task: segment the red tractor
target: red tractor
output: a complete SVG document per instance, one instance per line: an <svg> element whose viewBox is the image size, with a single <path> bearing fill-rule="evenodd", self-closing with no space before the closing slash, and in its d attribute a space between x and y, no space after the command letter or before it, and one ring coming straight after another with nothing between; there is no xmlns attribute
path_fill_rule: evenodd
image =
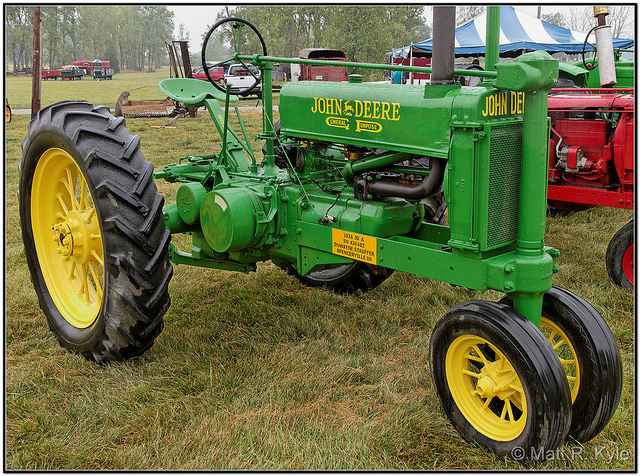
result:
<svg viewBox="0 0 640 476"><path fill-rule="evenodd" d="M609 89L556 89L549 98L548 109L551 120L548 201L550 211L575 211L588 209L598 205L634 210L634 89ZM607 271L614 284L632 290L634 286L634 221L632 220L616 233L609 244L606 256Z"/></svg>

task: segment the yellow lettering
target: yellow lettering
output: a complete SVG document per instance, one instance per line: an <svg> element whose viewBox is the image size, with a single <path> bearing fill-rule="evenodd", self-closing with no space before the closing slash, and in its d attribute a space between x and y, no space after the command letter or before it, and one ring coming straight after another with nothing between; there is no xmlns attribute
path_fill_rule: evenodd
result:
<svg viewBox="0 0 640 476"><path fill-rule="evenodd" d="M385 116L386 116L386 120L391 120L389 116L390 106L390 104L386 102L385 102L383 103L382 104L382 110L381 119L385 120Z"/></svg>
<svg viewBox="0 0 640 476"><path fill-rule="evenodd" d="M316 97L314 97L314 104L311 109L311 112L315 114L316 113L318 112L317 103L318 105L318 98Z"/></svg>
<svg viewBox="0 0 640 476"><path fill-rule="evenodd" d="M398 103L392 103L392 116L391 120L398 121L399 121L400 117L400 104Z"/></svg>
<svg viewBox="0 0 640 476"><path fill-rule="evenodd" d="M361 117L363 112L363 105L361 101L357 100L355 100L355 117Z"/></svg>
<svg viewBox="0 0 640 476"><path fill-rule="evenodd" d="M367 118L371 118L371 101L364 101L364 117Z"/></svg>
<svg viewBox="0 0 640 476"><path fill-rule="evenodd" d="M512 91L510 94L510 99L511 105L510 112L512 115L516 113L517 107L517 93Z"/></svg>
<svg viewBox="0 0 640 476"><path fill-rule="evenodd" d="M380 102L376 102L373 102L373 116L371 116L375 119L380 119Z"/></svg>
<svg viewBox="0 0 640 476"><path fill-rule="evenodd" d="M342 100L334 99L335 109L335 114L338 115L342 115Z"/></svg>
<svg viewBox="0 0 640 476"><path fill-rule="evenodd" d="M482 115L483 117L487 117L489 114L488 107L488 103L489 99L487 96L485 99L485 108L482 112Z"/></svg>

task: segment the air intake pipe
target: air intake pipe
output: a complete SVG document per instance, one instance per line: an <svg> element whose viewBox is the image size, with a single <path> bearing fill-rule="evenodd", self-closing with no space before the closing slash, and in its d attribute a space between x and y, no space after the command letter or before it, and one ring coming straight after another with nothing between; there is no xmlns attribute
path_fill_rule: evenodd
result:
<svg viewBox="0 0 640 476"><path fill-rule="evenodd" d="M371 175L357 177L354 183L355 189L359 191L363 196L368 198L374 196L390 196L402 198L411 201L421 200L439 191L443 181L447 160L439 158L431 158L430 169L430 174L420 185L409 185L400 183L377 180Z"/></svg>

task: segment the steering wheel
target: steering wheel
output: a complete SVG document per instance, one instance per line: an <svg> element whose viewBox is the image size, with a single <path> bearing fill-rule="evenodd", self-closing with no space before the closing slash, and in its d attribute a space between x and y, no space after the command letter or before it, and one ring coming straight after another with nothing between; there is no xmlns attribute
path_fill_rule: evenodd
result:
<svg viewBox="0 0 640 476"><path fill-rule="evenodd" d="M589 37L598 27L598 25L589 31L586 36L583 45L581 54L583 63L585 68L589 70L594 70L597 65L597 48L588 41ZM586 46L588 45L592 47L594 52L594 56L590 62L587 61L585 57L586 53Z"/></svg>
<svg viewBox="0 0 640 476"><path fill-rule="evenodd" d="M227 23L231 23L231 28L237 30L237 34L235 44L232 37L231 45L235 45L237 52L231 57L216 63L209 67L217 66L229 61L233 61L242 64L249 73L255 80L253 84L243 89L240 89L230 94L239 95L244 95L249 93L262 81L262 75L256 76L247 64L237 57L240 55L240 48L242 44L242 31L244 27L249 27L256 35L262 47L263 56L267 56L267 50L265 42L262 36L256 27L246 20L235 17L229 17L219 21L213 25L207 34L204 40L201 54L203 69L208 80L215 88L226 94L226 87L213 80L210 74L209 69L206 63L206 50L209 40L216 29L224 27ZM244 44L251 43L248 38L245 38Z"/></svg>

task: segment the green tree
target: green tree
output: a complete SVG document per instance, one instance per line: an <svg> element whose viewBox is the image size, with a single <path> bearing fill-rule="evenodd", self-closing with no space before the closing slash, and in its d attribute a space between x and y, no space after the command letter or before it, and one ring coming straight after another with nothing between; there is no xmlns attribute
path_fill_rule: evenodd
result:
<svg viewBox="0 0 640 476"><path fill-rule="evenodd" d="M565 23L563 15L559 12L543 14L542 13L541 20L561 27L565 27Z"/></svg>
<svg viewBox="0 0 640 476"><path fill-rule="evenodd" d="M43 68L46 63L50 69L54 69L63 43L63 26L62 7L56 6L43 6L42 10L43 14L42 29L42 44L43 52L42 56ZM45 63L45 57L47 60Z"/></svg>
<svg viewBox="0 0 640 476"><path fill-rule="evenodd" d="M6 51L13 64L13 71L19 71L31 65L32 61L31 53L33 42L33 7L23 6L6 6L5 14L6 30Z"/></svg>
<svg viewBox="0 0 640 476"><path fill-rule="evenodd" d="M474 18L479 15L485 11L485 7L477 5L469 5L465 6L456 6L456 27Z"/></svg>
<svg viewBox="0 0 640 476"><path fill-rule="evenodd" d="M61 6L62 28L62 36L63 38L62 47L59 53L59 66L71 63L76 57L80 57L80 45L81 45L79 24L77 8L76 6Z"/></svg>

